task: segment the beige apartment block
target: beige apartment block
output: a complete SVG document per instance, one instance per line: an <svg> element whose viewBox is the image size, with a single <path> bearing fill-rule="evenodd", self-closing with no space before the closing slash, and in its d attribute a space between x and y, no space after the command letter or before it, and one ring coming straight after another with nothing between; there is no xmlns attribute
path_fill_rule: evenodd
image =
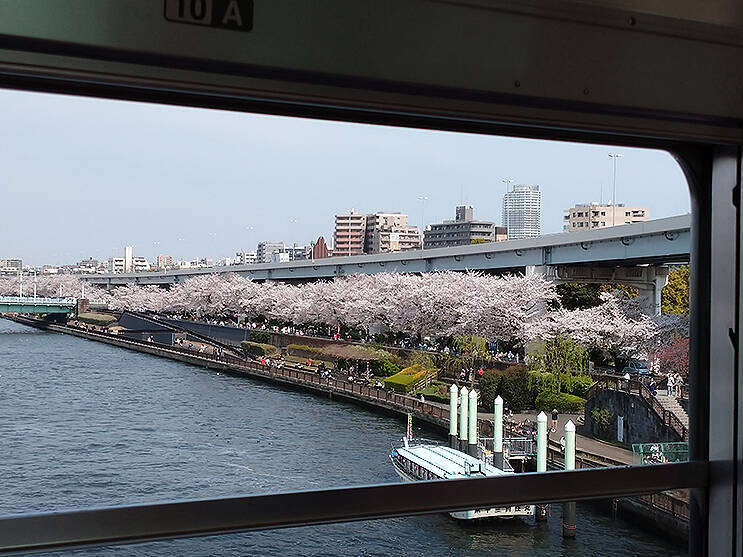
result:
<svg viewBox="0 0 743 557"><path fill-rule="evenodd" d="M400 213L378 213L367 215L366 222L365 244L364 251L370 254L403 251L421 249L422 245L421 236L418 226L408 226L408 215Z"/></svg>
<svg viewBox="0 0 743 557"><path fill-rule="evenodd" d="M577 205L565 211L563 227L565 231L572 231L601 228L641 222L649 220L649 209L645 207L631 207L620 204L614 205L594 203Z"/></svg>

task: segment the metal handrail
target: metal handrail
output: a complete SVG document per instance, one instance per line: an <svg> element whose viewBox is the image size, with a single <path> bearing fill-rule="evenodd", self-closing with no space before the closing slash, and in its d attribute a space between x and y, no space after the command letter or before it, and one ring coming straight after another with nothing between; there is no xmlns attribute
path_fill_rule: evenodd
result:
<svg viewBox="0 0 743 557"><path fill-rule="evenodd" d="M686 462L639 467L586 469L553 472L514 474L492 477L405 483L251 496L172 502L33 514L0 518L0 554L24 553L208 535L455 511L485 507L635 496L667 490L708 487L708 462Z"/></svg>
<svg viewBox="0 0 743 557"><path fill-rule="evenodd" d="M663 492L652 493L632 496L628 497L639 502L639 503L670 514L674 518L680 519L688 523L689 517L689 510L688 501ZM606 466L576 454L575 460L576 469L601 469ZM555 455L562 455L562 451L554 450L548 452L548 459L552 466L562 470L564 463L561 459L556 459ZM613 462L612 466L620 466L623 464L618 462ZM651 466L662 466L662 464L654 464Z"/></svg>
<svg viewBox="0 0 743 557"><path fill-rule="evenodd" d="M586 398L591 398L599 388L607 388L632 394L636 394L642 398L660 418L663 424L676 432L684 441L688 441L688 429L674 413L667 410L662 405L643 382L632 379L626 379L622 377L613 375L594 375L596 381L588 390Z"/></svg>

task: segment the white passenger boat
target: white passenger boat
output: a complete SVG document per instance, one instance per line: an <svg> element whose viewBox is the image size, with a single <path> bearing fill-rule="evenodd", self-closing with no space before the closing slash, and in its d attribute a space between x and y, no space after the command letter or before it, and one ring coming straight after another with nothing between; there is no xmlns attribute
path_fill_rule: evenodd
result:
<svg viewBox="0 0 743 557"><path fill-rule="evenodd" d="M389 455L390 459L397 474L404 481L475 478L493 477L511 474L514 472L503 471L483 461L459 451L446 446L426 445L409 446L406 439L405 446L393 449ZM518 516L530 516L534 514L534 505L518 505L514 506L483 508L449 513L454 519L467 520L489 518L501 518L508 519Z"/></svg>

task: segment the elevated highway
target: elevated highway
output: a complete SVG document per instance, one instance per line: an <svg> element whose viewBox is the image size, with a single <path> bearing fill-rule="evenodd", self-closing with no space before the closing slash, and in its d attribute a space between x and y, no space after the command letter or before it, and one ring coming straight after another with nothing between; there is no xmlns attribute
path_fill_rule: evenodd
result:
<svg viewBox="0 0 743 557"><path fill-rule="evenodd" d="M454 271L476 270L490 272L542 272L557 280L585 282L610 282L614 281L631 282L633 278L645 281L650 278L648 274L616 269L688 261L690 244L690 216L683 215L604 229L559 233L529 239L446 248L368 255L334 257L311 261L300 261L276 264L261 264L141 273L88 275L83 278L92 284L108 288L132 283L144 285L173 285L195 276L219 273L235 273L258 281L271 280L299 282L356 274L371 274L385 272L418 273L449 270Z"/></svg>

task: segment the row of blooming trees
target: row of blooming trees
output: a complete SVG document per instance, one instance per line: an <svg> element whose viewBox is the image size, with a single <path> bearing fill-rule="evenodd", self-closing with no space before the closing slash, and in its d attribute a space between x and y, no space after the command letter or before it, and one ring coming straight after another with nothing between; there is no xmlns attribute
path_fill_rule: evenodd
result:
<svg viewBox="0 0 743 557"><path fill-rule="evenodd" d="M389 273L350 276L298 285L273 282L257 283L237 275L227 274L198 276L166 289L155 286L130 285L107 292L86 286L86 298L109 304L114 309L224 318L242 314L252 320L263 318L303 325L345 326L368 331L374 326L381 326L392 332L418 336L472 335L522 346L532 341L567 335L585 346L611 354L614 359L643 356L676 337L687 336L684 316L650 317L643 312L637 300L630 300L621 294L602 294L602 304L588 309L568 310L561 308L554 284L537 275L510 275L497 277L478 273L437 272L420 275ZM81 285L77 277L67 276L38 277L37 295L57 295L60 284L64 295L80 295ZM18 279L0 279L0 294L13 295L18 293ZM26 294L31 293L32 284L26 285Z"/></svg>

